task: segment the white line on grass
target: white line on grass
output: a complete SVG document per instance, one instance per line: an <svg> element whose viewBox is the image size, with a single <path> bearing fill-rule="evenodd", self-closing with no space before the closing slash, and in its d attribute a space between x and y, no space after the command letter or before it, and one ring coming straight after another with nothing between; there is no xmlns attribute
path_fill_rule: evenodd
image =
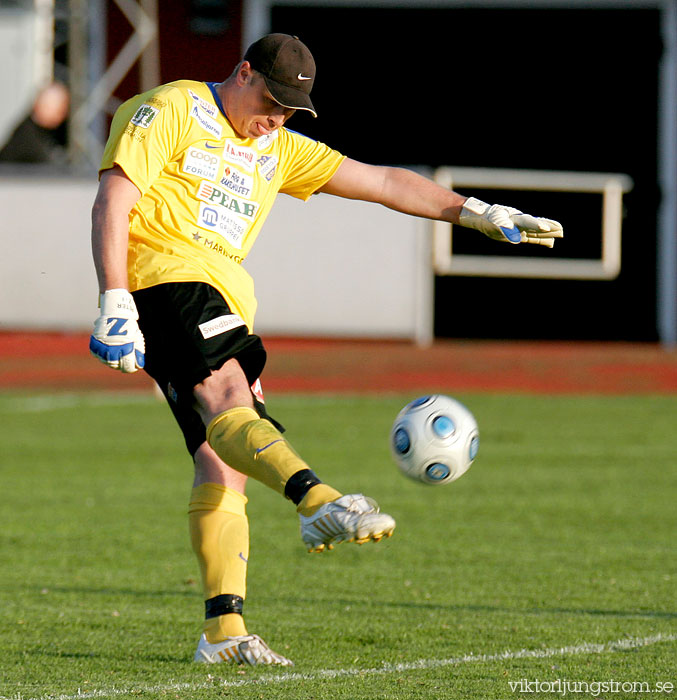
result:
<svg viewBox="0 0 677 700"><path fill-rule="evenodd" d="M330 669L306 673L287 672L253 679L229 680L220 680L211 676L209 681L202 683L180 683L152 686L135 686L123 689L115 688L96 690L74 694L47 695L31 698L19 694L12 696L0 696L0 700L85 700L91 698L103 698L140 693L158 693L176 691L183 692L202 689L233 688L248 686L260 686L327 679L347 678L357 676L383 675L475 663L487 663L506 660L573 656L577 655L613 653L664 643L677 641L677 634L657 634L652 636L639 638L631 637L604 643L583 643L578 645L538 649L508 650L493 654L469 654L443 659L421 659L413 662L396 664L385 663L380 667L364 668Z"/></svg>
<svg viewBox="0 0 677 700"><path fill-rule="evenodd" d="M61 394L38 395L19 397L0 397L0 413L40 413L49 411L90 406L112 406L158 402L152 393L124 394L126 393L76 394L65 393Z"/></svg>

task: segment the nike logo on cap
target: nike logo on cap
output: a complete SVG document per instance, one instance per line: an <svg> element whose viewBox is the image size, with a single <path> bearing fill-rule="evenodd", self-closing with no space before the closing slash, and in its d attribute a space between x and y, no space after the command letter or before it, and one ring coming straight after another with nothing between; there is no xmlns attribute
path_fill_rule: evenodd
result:
<svg viewBox="0 0 677 700"><path fill-rule="evenodd" d="M306 76L305 76L301 73L299 73L297 77L297 79L303 81L312 79L312 77Z"/></svg>

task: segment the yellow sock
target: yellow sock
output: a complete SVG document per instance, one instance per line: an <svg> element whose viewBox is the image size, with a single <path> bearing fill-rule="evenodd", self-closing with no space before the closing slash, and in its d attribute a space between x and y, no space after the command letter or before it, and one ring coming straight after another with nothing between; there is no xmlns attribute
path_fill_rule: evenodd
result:
<svg viewBox="0 0 677 700"><path fill-rule="evenodd" d="M267 420L260 418L254 409L243 407L237 407L226 411L215 417L207 428L207 439L209 444L223 461L242 473L259 481L281 494L285 495L285 487L289 478L298 472L309 468L277 429Z"/></svg>
<svg viewBox="0 0 677 700"><path fill-rule="evenodd" d="M246 596L247 561L249 554L249 530L245 507L247 500L243 494L216 483L206 483L192 489L189 511L189 523L192 546L199 563L204 593L206 601L233 599L241 603ZM241 613L229 612L205 620L204 631L210 644L221 641L226 637L248 634Z"/></svg>
<svg viewBox="0 0 677 700"><path fill-rule="evenodd" d="M203 628L207 641L211 644L223 641L228 637L248 635L242 616L237 614L227 614L205 620Z"/></svg>
<svg viewBox="0 0 677 700"><path fill-rule="evenodd" d="M297 512L302 515L307 517L311 515L320 507L326 503L333 501L342 496L342 494L326 484L322 483L311 487L297 506Z"/></svg>

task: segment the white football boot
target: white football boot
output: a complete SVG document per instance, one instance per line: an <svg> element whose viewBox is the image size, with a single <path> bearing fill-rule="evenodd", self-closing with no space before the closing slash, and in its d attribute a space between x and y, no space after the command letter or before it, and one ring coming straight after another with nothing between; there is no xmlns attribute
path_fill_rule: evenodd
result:
<svg viewBox="0 0 677 700"><path fill-rule="evenodd" d="M194 658L194 662L207 663L235 662L234 663L253 666L258 665L275 665L292 666L293 662L270 649L266 643L257 635L247 635L230 637L223 641L213 644L209 643L203 633L200 639Z"/></svg>
<svg viewBox="0 0 677 700"><path fill-rule="evenodd" d="M380 512L377 503L361 494L349 494L323 505L311 516L300 515L301 527L301 536L309 552L322 552L325 548L332 549L334 544L346 541L362 544L371 540L378 542L383 538L391 536L396 524L391 516Z"/></svg>

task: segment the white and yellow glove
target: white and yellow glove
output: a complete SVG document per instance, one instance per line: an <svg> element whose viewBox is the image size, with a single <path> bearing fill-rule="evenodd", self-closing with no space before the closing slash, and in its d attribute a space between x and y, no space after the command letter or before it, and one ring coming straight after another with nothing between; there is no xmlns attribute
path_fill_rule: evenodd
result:
<svg viewBox="0 0 677 700"><path fill-rule="evenodd" d="M108 366L126 373L133 373L145 366L145 344L143 335L137 323L139 316L134 300L130 292L125 289L111 289L100 295L100 316L95 322L89 345L91 354Z"/></svg>
<svg viewBox="0 0 677 700"><path fill-rule="evenodd" d="M559 222L544 218L531 216L511 207L500 205L490 205L473 197L466 199L459 218L459 225L478 230L494 240L509 242L514 244L527 243L546 246L552 248L556 238L563 238L563 228Z"/></svg>

